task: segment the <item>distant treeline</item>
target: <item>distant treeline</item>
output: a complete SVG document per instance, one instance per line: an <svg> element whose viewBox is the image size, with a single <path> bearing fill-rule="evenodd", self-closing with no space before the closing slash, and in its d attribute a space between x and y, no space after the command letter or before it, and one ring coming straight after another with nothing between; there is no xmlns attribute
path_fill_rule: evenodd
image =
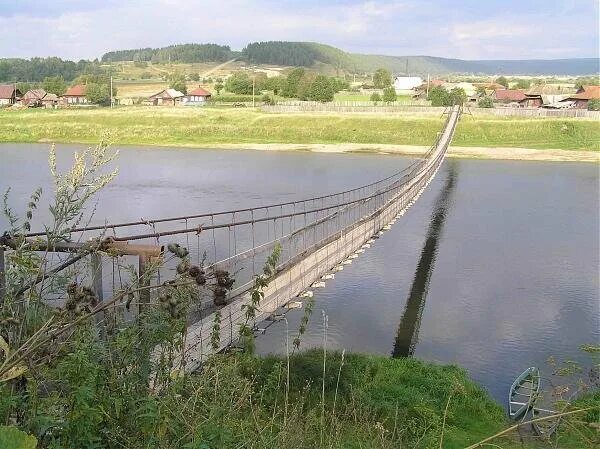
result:
<svg viewBox="0 0 600 449"><path fill-rule="evenodd" d="M261 64L272 64L288 66L302 66L309 67L321 59L322 53L314 46L309 43L297 42L270 41L268 42L259 42L248 44L246 48L242 51L244 57L251 62Z"/></svg>
<svg viewBox="0 0 600 449"><path fill-rule="evenodd" d="M65 81L70 81L83 74L88 73L97 73L101 70L97 62L82 60L78 62L68 61L53 56L48 58L40 58L22 59L18 58L0 59L0 82L9 82L22 81L39 82L48 77L62 77Z"/></svg>
<svg viewBox="0 0 600 449"><path fill-rule="evenodd" d="M112 51L104 54L101 58L102 62L131 61L162 63L170 62L175 63L219 62L231 59L233 54L229 46L224 46L210 43L208 44L182 44L159 48L147 48Z"/></svg>

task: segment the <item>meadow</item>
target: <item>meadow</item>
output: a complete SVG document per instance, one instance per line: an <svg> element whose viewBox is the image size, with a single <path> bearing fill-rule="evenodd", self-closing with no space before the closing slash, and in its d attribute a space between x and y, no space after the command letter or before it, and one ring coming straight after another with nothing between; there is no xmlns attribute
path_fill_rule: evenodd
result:
<svg viewBox="0 0 600 449"><path fill-rule="evenodd" d="M363 144L430 145L442 127L444 118L435 115L301 114L274 114L264 113L257 109L216 107L193 108L123 107L112 110L106 108L43 110L0 110L0 142L32 142L95 143L107 132L114 144L127 144L204 147L222 144ZM514 147L519 148L600 151L599 127L597 121L574 119L495 117L476 117L465 115L459 124L452 145L466 147Z"/></svg>

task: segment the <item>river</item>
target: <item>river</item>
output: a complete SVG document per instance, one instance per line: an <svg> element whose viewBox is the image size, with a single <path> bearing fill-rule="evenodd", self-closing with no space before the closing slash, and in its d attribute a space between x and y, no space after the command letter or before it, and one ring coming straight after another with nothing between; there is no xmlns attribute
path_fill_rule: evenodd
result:
<svg viewBox="0 0 600 449"><path fill-rule="evenodd" d="M324 288L315 290L315 309L307 332L302 339L302 347L321 347L324 333L322 313L328 316L327 348L399 356L413 356L424 360L461 365L502 404L513 378L529 366L545 367L547 358L586 360L578 349L579 345L600 342L599 245L599 172L596 164L447 159L434 181L406 215ZM93 222L102 223L105 216L117 221L250 206L298 199L343 190L384 177L409 164L412 159L386 155L153 148L120 147L118 178L99 194ZM53 190L47 164L47 144L0 144L0 189L11 187L10 202L17 213L35 187L42 186L46 196ZM256 340L259 353L285 351L285 323L279 322ZM74 146L59 145L59 166L68 166ZM288 313L290 338L294 336L303 312L299 310ZM0 218L0 231L6 227L6 219ZM48 216L42 209L38 221Z"/></svg>

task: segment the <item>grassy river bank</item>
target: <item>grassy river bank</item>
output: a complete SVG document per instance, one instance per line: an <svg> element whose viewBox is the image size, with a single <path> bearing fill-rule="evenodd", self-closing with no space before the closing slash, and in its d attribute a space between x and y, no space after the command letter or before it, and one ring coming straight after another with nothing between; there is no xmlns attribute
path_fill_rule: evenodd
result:
<svg viewBox="0 0 600 449"><path fill-rule="evenodd" d="M270 150L298 150L343 152L350 151L385 152L403 154L419 154L434 141L443 123L443 117L428 115L308 114L267 114L254 109L129 107L116 109L10 110L0 111L0 142L96 143L103 134L108 133L111 143L122 144L225 148L248 148ZM527 118L481 116L477 117L465 115L458 126L449 156L464 157L536 160L573 160L600 161L600 125L597 121L581 119Z"/></svg>

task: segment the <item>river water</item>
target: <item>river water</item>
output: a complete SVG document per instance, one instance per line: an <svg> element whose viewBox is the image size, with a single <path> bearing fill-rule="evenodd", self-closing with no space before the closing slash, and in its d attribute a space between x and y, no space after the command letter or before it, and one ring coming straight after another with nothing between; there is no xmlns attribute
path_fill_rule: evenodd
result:
<svg viewBox="0 0 600 449"><path fill-rule="evenodd" d="M367 251L315 293L315 309L307 332L302 339L302 348L322 346L324 333L323 314L328 317L327 346L332 349L399 356L412 356L429 361L458 364L503 404L512 379L530 365L545 368L547 357L585 361L578 347L585 343L600 343L599 244L599 173L597 164L469 160L447 160L420 200ZM383 155L173 149L122 147L117 162L120 172L116 180L99 194L94 222L101 224L104 216L117 221L235 208L292 200L339 191L382 178L411 163L411 158ZM10 201L17 212L35 187L43 186L46 198L52 189L47 163L47 146L36 144L1 144L0 149L0 190L11 187ZM259 353L285 352L286 323L278 322L256 341ZM67 167L75 146L60 145L59 166ZM295 335L303 310L288 313L290 339ZM0 218L0 231L6 227L6 220ZM40 210L39 220L48 215Z"/></svg>

